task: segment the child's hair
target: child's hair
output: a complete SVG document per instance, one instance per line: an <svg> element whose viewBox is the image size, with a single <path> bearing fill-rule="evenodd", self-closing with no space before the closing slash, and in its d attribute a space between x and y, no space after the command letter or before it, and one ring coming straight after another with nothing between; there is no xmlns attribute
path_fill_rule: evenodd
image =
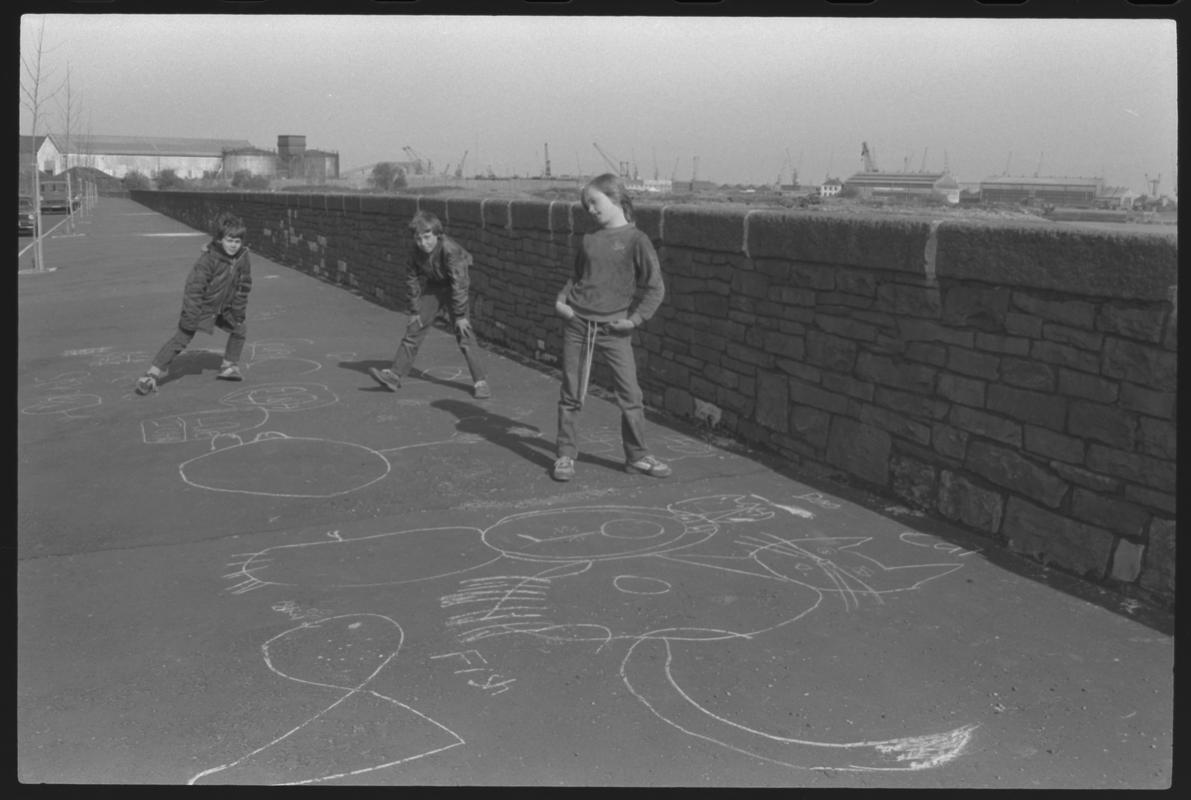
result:
<svg viewBox="0 0 1191 800"><path fill-rule="evenodd" d="M418 211L411 220L408 226L411 231L416 235L422 233L428 232L432 233L436 236L442 236L444 228L441 222L435 214L425 211Z"/></svg>
<svg viewBox="0 0 1191 800"><path fill-rule="evenodd" d="M217 218L215 224L214 238L218 241L229 237L242 239L247 231L246 226L242 219L235 215L229 212L223 212Z"/></svg>
<svg viewBox="0 0 1191 800"><path fill-rule="evenodd" d="M634 221L634 212L632 200L622 180L617 175L610 173L605 173L592 179L586 184L581 192L581 199L589 189L594 189L604 194L616 205L624 211L626 220L630 222Z"/></svg>

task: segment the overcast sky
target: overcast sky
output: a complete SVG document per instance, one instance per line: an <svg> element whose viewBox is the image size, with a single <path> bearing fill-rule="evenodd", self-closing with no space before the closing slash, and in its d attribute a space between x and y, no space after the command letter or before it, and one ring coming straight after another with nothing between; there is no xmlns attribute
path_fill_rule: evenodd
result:
<svg viewBox="0 0 1191 800"><path fill-rule="evenodd" d="M548 148L553 174L606 170L594 142L616 161L635 161L642 176L689 180L697 157L699 178L722 183L771 183L797 167L802 184L857 172L864 141L883 171L948 169L963 183L995 175L1103 176L1110 184L1146 191L1146 177L1161 177L1160 193L1174 193L1177 131L1176 33L1174 20L918 19L327 15L48 15L22 17L21 59L33 60L37 32L44 21L43 93L63 83L69 65L71 92L84 118L76 133L242 139L275 150L278 135L304 135L308 148L338 151L342 172L384 160L406 160L402 147L410 146L441 172L468 151L465 173L540 175ZM44 102L38 134L62 130L62 93ZM21 134L30 134L30 114L21 107Z"/></svg>

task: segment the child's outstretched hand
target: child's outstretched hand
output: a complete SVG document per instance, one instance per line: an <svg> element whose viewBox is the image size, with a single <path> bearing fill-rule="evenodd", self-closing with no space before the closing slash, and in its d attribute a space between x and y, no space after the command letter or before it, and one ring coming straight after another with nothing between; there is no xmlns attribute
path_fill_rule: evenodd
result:
<svg viewBox="0 0 1191 800"><path fill-rule="evenodd" d="M468 318L461 318L455 321L455 325L457 332L461 335L468 335L472 332L472 327Z"/></svg>
<svg viewBox="0 0 1191 800"><path fill-rule="evenodd" d="M557 313L566 320L572 319L575 315L574 309L564 302L556 302L555 308Z"/></svg>
<svg viewBox="0 0 1191 800"><path fill-rule="evenodd" d="M610 321L607 326L613 330L622 331L626 331L631 330L637 326L628 318L623 318Z"/></svg>

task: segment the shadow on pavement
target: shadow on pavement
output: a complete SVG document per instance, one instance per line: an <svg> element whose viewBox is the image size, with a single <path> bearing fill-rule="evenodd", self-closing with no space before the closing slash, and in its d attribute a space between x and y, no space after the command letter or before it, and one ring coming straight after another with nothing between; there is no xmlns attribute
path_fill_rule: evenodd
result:
<svg viewBox="0 0 1191 800"><path fill-rule="evenodd" d="M167 374L158 380L159 387L172 382L186 376L200 375L206 371L217 372L222 362L222 354L217 352L197 350L186 350L179 354L169 366Z"/></svg>

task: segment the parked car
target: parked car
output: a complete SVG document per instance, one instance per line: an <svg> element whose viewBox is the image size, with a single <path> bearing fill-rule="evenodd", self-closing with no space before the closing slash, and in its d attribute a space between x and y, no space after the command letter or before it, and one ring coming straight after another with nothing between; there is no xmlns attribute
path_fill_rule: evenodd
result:
<svg viewBox="0 0 1191 800"><path fill-rule="evenodd" d="M33 200L30 196L19 196L18 215L18 231L19 235L32 235L35 233L37 216Z"/></svg>
<svg viewBox="0 0 1191 800"><path fill-rule="evenodd" d="M40 185L41 199L41 210L43 214L66 214L78 208L79 203L77 197L71 197L68 193L68 185L65 178L43 178Z"/></svg>

